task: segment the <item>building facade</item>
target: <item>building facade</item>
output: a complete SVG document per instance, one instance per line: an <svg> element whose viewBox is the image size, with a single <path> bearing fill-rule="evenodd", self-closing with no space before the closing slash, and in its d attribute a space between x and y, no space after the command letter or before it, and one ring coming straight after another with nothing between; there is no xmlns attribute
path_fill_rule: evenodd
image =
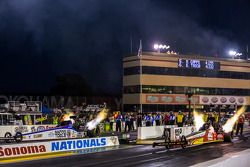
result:
<svg viewBox="0 0 250 167"><path fill-rule="evenodd" d="M148 53L146 52L141 54L141 58L135 55L128 56L123 59L123 111L139 111L141 108L143 112L169 111L188 110L190 101L192 107L207 109L214 108L225 110L238 107L243 105L250 106L250 62L248 61L236 59L225 59L210 57L183 55L173 55L165 53Z"/></svg>

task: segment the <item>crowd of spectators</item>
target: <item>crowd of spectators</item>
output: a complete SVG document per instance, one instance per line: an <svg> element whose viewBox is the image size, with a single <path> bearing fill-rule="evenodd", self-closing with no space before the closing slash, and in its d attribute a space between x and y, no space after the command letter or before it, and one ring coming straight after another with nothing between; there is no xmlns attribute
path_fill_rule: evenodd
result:
<svg viewBox="0 0 250 167"><path fill-rule="evenodd" d="M109 124L109 131L115 131L120 132L124 131L127 132L132 131L137 129L137 127L148 126L174 125L179 127L186 126L194 124L194 119L193 112L190 113L190 117L188 112L184 112L180 111L176 112L171 111L167 112L157 112L145 113L129 112L125 113L115 112L110 112L108 116L101 124ZM74 107L71 109L54 109L51 120L55 124L60 124L60 122L67 113L72 113L77 116L74 119L78 125L86 125L87 122L93 120L99 112L101 110L94 110L90 111L86 110L87 109L82 106L78 107ZM222 122L224 124L228 118L228 114L224 112L219 114L218 112L212 112L200 111L203 115L203 122L210 122L213 126L217 126L218 122ZM58 122L54 120L57 120L54 118L58 118Z"/></svg>
<svg viewBox="0 0 250 167"><path fill-rule="evenodd" d="M171 125L177 125L180 127L186 125L192 125L193 123L193 115L191 114L189 119L187 111L186 113L180 112L182 111L177 112L169 111L171 112L166 112L146 113L134 113L134 112L122 114L112 114L104 121L109 122L110 122L110 126L113 127L114 122L115 124L115 129L112 129L119 132L120 131L124 130L125 132L129 131L134 130L138 127L146 126L150 126Z"/></svg>

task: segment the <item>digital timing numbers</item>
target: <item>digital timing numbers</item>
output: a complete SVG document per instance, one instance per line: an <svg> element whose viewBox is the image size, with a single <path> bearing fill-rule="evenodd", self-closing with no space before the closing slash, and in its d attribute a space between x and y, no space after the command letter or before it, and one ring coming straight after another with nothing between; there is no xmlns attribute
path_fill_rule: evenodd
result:
<svg viewBox="0 0 250 167"><path fill-rule="evenodd" d="M183 65L183 61L182 60L184 59L179 59L178 62L178 67L183 68L181 67L185 67Z"/></svg>
<svg viewBox="0 0 250 167"><path fill-rule="evenodd" d="M205 68L208 69L213 69L211 70L215 69L215 66L213 61L205 61Z"/></svg>
<svg viewBox="0 0 250 167"><path fill-rule="evenodd" d="M201 61L199 60L190 60L189 59L191 68L195 68L200 69L201 67Z"/></svg>
<svg viewBox="0 0 250 167"><path fill-rule="evenodd" d="M220 66L219 62L215 62L210 60L202 61L204 60L188 59L179 59L178 62L178 67L180 68L197 69L202 69L215 70L219 70Z"/></svg>

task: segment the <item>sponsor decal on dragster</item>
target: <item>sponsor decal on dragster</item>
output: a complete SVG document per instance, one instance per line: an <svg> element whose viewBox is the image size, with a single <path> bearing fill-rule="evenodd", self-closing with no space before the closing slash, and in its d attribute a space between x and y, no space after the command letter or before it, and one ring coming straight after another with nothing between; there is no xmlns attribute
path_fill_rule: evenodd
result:
<svg viewBox="0 0 250 167"><path fill-rule="evenodd" d="M201 133L187 135L187 139L194 139L199 138L205 136L206 132L206 131L202 132L199 132Z"/></svg>
<svg viewBox="0 0 250 167"><path fill-rule="evenodd" d="M25 133L30 133L42 131L47 130L52 128L56 128L55 127L54 125L33 125L35 126L27 125L23 125L21 126L15 126L14 131L16 132L20 132L24 134Z"/></svg>
<svg viewBox="0 0 250 167"><path fill-rule="evenodd" d="M76 140L60 141L56 141L51 143L51 150L52 152L59 151L63 151L72 150L88 148L97 147L102 147L107 146L107 138L95 138L91 139L82 139Z"/></svg>
<svg viewBox="0 0 250 167"><path fill-rule="evenodd" d="M76 130L72 127L65 126L67 127L59 127L42 131L30 133L23 134L23 139L27 140L42 139L52 139L69 138L76 138L78 134ZM79 136L82 137L82 135Z"/></svg>
<svg viewBox="0 0 250 167"><path fill-rule="evenodd" d="M56 130L66 129L70 129L74 130L75 129L69 126L64 126L62 127L49 128L44 130L28 133L24 133L23 135L30 135L38 133L46 132Z"/></svg>

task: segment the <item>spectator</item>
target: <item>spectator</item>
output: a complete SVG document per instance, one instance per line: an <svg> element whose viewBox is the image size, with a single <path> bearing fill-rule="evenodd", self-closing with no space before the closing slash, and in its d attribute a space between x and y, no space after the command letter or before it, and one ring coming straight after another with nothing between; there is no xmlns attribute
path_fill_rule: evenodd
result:
<svg viewBox="0 0 250 167"><path fill-rule="evenodd" d="M183 113L183 117L184 115L183 119L183 123L184 125L188 125L188 118L187 113Z"/></svg>
<svg viewBox="0 0 250 167"><path fill-rule="evenodd" d="M169 113L166 113L164 119L165 126L166 125L170 125L170 117Z"/></svg>
<svg viewBox="0 0 250 167"><path fill-rule="evenodd" d="M240 118L239 116L237 126L236 135L238 135L240 129L240 133L241 137L243 134L243 130L245 118L243 114L241 116L240 114Z"/></svg>
<svg viewBox="0 0 250 167"><path fill-rule="evenodd" d="M213 127L215 120L214 116L211 112L208 116L207 121L209 121Z"/></svg>
<svg viewBox="0 0 250 167"><path fill-rule="evenodd" d="M133 112L130 116L130 130L134 130L135 129L134 126L134 118L135 120Z"/></svg>
<svg viewBox="0 0 250 167"><path fill-rule="evenodd" d="M216 112L214 112L215 123L218 123L219 121L219 114Z"/></svg>
<svg viewBox="0 0 250 167"><path fill-rule="evenodd" d="M53 123L54 125L58 125L59 124L58 120L59 122L59 118L56 116L54 116L53 119Z"/></svg>
<svg viewBox="0 0 250 167"><path fill-rule="evenodd" d="M114 116L112 114L109 118L110 122L110 131L114 131L113 130Z"/></svg>
<svg viewBox="0 0 250 167"><path fill-rule="evenodd" d="M172 111L170 113L170 125L174 125L176 120L176 117Z"/></svg>
<svg viewBox="0 0 250 167"><path fill-rule="evenodd" d="M117 132L121 132L121 122L122 116L119 114L116 119L116 130Z"/></svg>
<svg viewBox="0 0 250 167"><path fill-rule="evenodd" d="M146 124L146 126L151 126L151 118L150 114L147 114L145 118Z"/></svg>
<svg viewBox="0 0 250 167"><path fill-rule="evenodd" d="M180 111L179 110L177 117L177 123L178 127L183 127L183 120L184 116L182 112Z"/></svg>
<svg viewBox="0 0 250 167"><path fill-rule="evenodd" d="M205 123L208 121L208 114L204 109L203 120Z"/></svg>
<svg viewBox="0 0 250 167"><path fill-rule="evenodd" d="M155 117L156 126L160 126L161 115L158 113L157 114Z"/></svg>
<svg viewBox="0 0 250 167"><path fill-rule="evenodd" d="M162 111L161 116L161 125L164 125L165 124L164 119L166 113L163 113Z"/></svg>
<svg viewBox="0 0 250 167"><path fill-rule="evenodd" d="M151 126L154 126L155 118L155 114L151 114Z"/></svg>
<svg viewBox="0 0 250 167"><path fill-rule="evenodd" d="M143 115L139 114L137 116L137 127L142 127L142 116Z"/></svg>
<svg viewBox="0 0 250 167"><path fill-rule="evenodd" d="M129 114L126 114L125 117L125 132L129 131L128 132L130 131L130 120L129 116L130 118Z"/></svg>

